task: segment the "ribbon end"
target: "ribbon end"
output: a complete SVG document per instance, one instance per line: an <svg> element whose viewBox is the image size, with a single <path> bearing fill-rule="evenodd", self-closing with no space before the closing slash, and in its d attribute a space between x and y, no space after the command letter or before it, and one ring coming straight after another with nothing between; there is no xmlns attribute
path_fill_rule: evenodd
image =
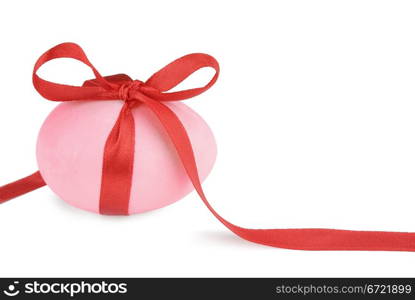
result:
<svg viewBox="0 0 415 300"><path fill-rule="evenodd" d="M30 192L46 185L46 184L41 175L39 171L38 171L28 176L13 182L0 187L0 204L17 197Z"/></svg>

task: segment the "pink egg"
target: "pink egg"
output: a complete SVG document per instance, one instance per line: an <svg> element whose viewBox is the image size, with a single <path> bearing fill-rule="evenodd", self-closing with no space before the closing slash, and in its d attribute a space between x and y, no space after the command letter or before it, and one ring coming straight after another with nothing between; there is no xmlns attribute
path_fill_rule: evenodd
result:
<svg viewBox="0 0 415 300"><path fill-rule="evenodd" d="M104 145L124 102L118 101L77 101L59 104L50 114L45 121L39 133L37 145L37 157L40 173L49 187L61 198L70 204L79 208L98 213ZM139 213L163 207L179 200L194 189L187 177L176 152L170 140L155 115L144 104L133 109L133 113L135 121L135 151L132 184L129 205L129 214ZM192 143L201 180L204 180L212 169L216 156L216 145L213 134L204 120L186 105L179 102L165 104L173 110L182 122Z"/></svg>

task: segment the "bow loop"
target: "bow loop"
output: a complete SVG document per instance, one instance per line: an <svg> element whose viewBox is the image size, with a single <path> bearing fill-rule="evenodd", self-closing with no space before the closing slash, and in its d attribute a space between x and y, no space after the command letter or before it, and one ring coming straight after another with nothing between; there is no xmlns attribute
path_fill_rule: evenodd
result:
<svg viewBox="0 0 415 300"><path fill-rule="evenodd" d="M90 62L81 47L73 43L63 43L52 48L47 51L41 56L39 58L35 64L33 72L33 84L36 90L45 98L49 100L56 101L90 100L110 100L112 95L109 91L113 90L115 86L105 79ZM61 84L50 82L39 77L37 74L38 69L47 62L59 58L70 58L78 60L88 66L94 73L96 82L100 84L96 86L76 86Z"/></svg>
<svg viewBox="0 0 415 300"><path fill-rule="evenodd" d="M150 91L148 96L159 101L173 101L184 100L199 95L211 87L216 81L220 73L219 65L215 58L207 54L199 53L192 53L184 56L172 62L154 74L145 82L146 86L150 86L156 90ZM215 74L205 86L180 91L174 92L167 92L175 87L182 82L192 74L205 67L210 67L215 70Z"/></svg>

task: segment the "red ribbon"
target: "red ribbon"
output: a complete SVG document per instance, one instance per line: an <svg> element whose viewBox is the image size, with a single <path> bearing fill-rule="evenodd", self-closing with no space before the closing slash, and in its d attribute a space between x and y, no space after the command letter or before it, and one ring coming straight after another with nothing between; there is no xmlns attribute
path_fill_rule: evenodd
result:
<svg viewBox="0 0 415 300"><path fill-rule="evenodd" d="M197 95L205 91L216 82L219 72L219 65L213 57L201 53L187 55L174 61L153 75L145 82L134 80L124 74L102 77L89 61L81 48L74 43L63 43L45 52L36 62L33 74L33 83L38 92L47 99L55 101L92 100L124 100L125 102L117 120L106 141L104 152L100 199L100 214L127 214L130 195L134 149L134 119L130 110L139 105L146 105L157 117L173 143L188 176L201 199L214 216L229 229L241 238L256 243L275 247L306 250L376 250L399 251L415 251L415 233L401 232L361 231L326 229L249 229L236 226L220 216L209 203L202 188L192 147L186 131L177 116L162 102L183 100ZM57 84L42 79L35 73L43 64L53 59L66 57L76 59L88 65L97 78L85 82L82 87ZM46 185L38 171L29 176L0 188L0 203ZM208 84L202 87L175 92L167 92L197 70L204 67L211 67L217 71Z"/></svg>

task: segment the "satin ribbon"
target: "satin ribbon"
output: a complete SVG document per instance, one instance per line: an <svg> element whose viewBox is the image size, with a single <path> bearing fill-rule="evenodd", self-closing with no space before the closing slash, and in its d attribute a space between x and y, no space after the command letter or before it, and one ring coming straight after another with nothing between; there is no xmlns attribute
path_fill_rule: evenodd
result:
<svg viewBox="0 0 415 300"><path fill-rule="evenodd" d="M223 225L240 237L255 243L282 248L306 250L375 250L398 251L415 251L415 233L402 232L358 231L314 228L306 229L250 229L237 226L229 222L218 214L209 203L202 188L192 147L185 129L176 115L162 102L183 100L202 93L212 86L218 78L219 66L216 60L211 56L199 53L187 55L174 61L153 75L145 82L134 80L124 74L102 77L89 61L81 48L74 43L64 43L50 49L39 58L35 65L33 73L33 83L36 89L44 98L54 101L64 101L83 100L88 101L125 100L117 120L108 137L105 145L100 196L100 214L127 214L130 195L134 149L134 120L131 111L136 105L146 105L156 116L172 141L184 168L197 193L210 211ZM43 64L53 59L66 57L77 59L91 68L97 78L85 82L82 86L73 86L58 84L41 79L36 73ZM0 203L46 185L38 171L29 176L0 188ZM209 83L202 87L175 92L167 92L202 67L210 67L217 71Z"/></svg>

